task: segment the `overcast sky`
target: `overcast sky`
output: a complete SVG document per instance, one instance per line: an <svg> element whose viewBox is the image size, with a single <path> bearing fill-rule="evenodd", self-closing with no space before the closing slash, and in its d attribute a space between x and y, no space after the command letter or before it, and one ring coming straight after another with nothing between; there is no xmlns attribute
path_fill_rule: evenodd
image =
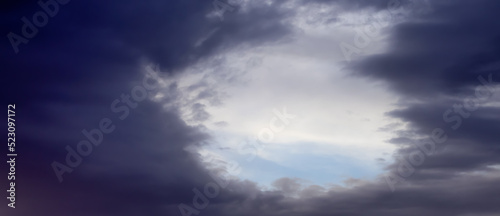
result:
<svg viewBox="0 0 500 216"><path fill-rule="evenodd" d="M259 1L243 0L148 0L140 1L8 0L1 5L2 41L2 101L4 105L16 104L16 209L10 208L6 198L0 209L2 215L22 216L35 215L46 216L224 215L303 216L339 215L409 216L416 215L500 216L500 134L500 15L500 2L492 0L308 0ZM7 175L10 164L4 163L0 169ZM3 178L1 188L8 189L10 181Z"/></svg>

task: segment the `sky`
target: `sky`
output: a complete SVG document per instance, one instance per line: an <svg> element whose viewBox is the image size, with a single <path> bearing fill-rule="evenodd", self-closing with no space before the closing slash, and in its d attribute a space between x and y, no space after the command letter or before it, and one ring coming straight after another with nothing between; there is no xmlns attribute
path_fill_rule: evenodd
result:
<svg viewBox="0 0 500 216"><path fill-rule="evenodd" d="M166 215L170 216L211 215L314 216L409 215L500 216L500 147L499 141L500 117L500 41L499 2L492 0L262 0L154 0L113 2L61 0L6 0L1 5L2 38L0 55L2 70L2 103L14 116L7 116L2 160L10 161L0 166L5 176L0 182L5 197L0 214L12 216L48 215L105 216Z"/></svg>

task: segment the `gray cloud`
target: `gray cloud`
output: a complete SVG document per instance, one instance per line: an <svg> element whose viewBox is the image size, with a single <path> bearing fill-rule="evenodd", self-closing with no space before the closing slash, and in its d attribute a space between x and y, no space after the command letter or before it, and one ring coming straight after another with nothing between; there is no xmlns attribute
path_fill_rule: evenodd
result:
<svg viewBox="0 0 500 216"><path fill-rule="evenodd" d="M5 52L1 53L10 82L4 85L4 99L19 106L19 150L25 159L19 160L18 189L19 208L14 211L2 208L1 212L12 215L180 215L178 203L192 204L193 188L203 189L206 184L215 181L194 152L186 151L186 147L203 145L210 137L197 128L185 125L176 112L163 110L158 103L143 100L123 122L109 108L113 100L130 91L130 83L140 78L137 65L142 58L159 64L168 77L187 66L225 49L250 47L287 40L293 30L285 21L296 12L281 6L282 2L270 4L251 3L249 10L227 15L223 23L204 17L212 8L210 1L146 1L139 3L126 1L116 4L95 1L71 2L34 38L16 55ZM424 15L417 14L392 29L388 51L382 54L373 55L352 63L349 67L357 75L388 83L392 90L403 98L400 108L387 114L406 122L410 126L391 141L399 147L397 154L405 155L414 149L411 144L437 127L446 128L449 147L426 159L415 174L399 185L395 192L391 192L382 178L369 182L351 179L348 188L337 186L326 188L315 185L303 185L299 180L288 178L279 179L274 184L277 190L265 191L249 180L231 180L228 187L220 190L220 195L210 199L210 205L200 214L213 215L444 215L498 215L499 175L491 166L499 164L498 129L498 107L479 108L456 130L449 129L451 124L443 121L443 113L465 96L474 93L470 90L479 84L476 77L492 75L492 79L498 81L498 40L500 33L497 13L500 4L494 1L456 1L451 5L436 4L433 11ZM53 160L64 160L66 144L74 146L84 138L80 130L95 128L102 117L111 117L117 127L74 172L65 176L65 181L59 184L50 165ZM386 1L313 1L322 4L336 4L349 11L370 7L383 10ZM29 14L25 8L1 15L8 28L4 33L21 30L20 17ZM214 28L220 28L198 47L192 46ZM202 106L196 106L197 120L207 119ZM217 94L209 90L201 92L199 97L216 98ZM399 167L397 163L387 166L388 170L395 171ZM1 46L10 52L10 44L4 41Z"/></svg>

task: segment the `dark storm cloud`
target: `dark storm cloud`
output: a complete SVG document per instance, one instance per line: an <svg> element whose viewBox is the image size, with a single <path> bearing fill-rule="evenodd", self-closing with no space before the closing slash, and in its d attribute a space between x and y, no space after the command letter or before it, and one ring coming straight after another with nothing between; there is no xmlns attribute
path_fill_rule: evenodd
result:
<svg viewBox="0 0 500 216"><path fill-rule="evenodd" d="M418 21L409 21L396 26L391 37L391 45L386 53L375 56L370 56L358 62L353 67L359 75L371 77L385 81L408 102L402 104L402 108L388 114L409 123L410 128L408 133L418 136L429 136L435 128L443 128L450 140L443 144L444 150L427 159L420 169L421 173L432 173L436 176L440 171L444 176L474 169L486 169L490 166L499 163L498 126L500 122L498 117L499 107L486 107L479 106L498 99L493 88L500 80L498 64L500 55L498 40L500 36L499 23L493 20L500 6L496 1L457 1L445 7L435 7L433 12L413 19ZM399 152L403 155L407 154L416 147L406 147L419 140L414 137L405 136L393 139L398 143L406 145ZM478 85L483 87L485 97L481 99ZM421 102L409 102L417 100Z"/></svg>
<svg viewBox="0 0 500 216"><path fill-rule="evenodd" d="M228 11L223 22L204 17L212 8L211 1L184 1L152 1L111 3L95 1L71 1L27 44L21 44L19 54L15 55L7 39L1 45L4 68L9 74L2 91L7 103L17 103L19 153L25 159L18 161L18 210L0 210L7 215L180 215L178 204L183 203L193 206L194 188L204 191L206 184L215 181L200 163L196 154L184 150L189 145L201 145L208 136L181 121L176 112L163 110L153 102L143 101L122 121L109 105L123 94L130 94L134 82L141 79L138 64L142 58L160 64L161 71L175 71L221 50L280 41L293 31L284 21L295 13L281 8L279 3L269 6L252 3L249 11L232 14ZM409 123L410 129L400 134L428 135L435 127L447 128L448 148L428 158L415 174L391 192L383 178L373 182L349 180L350 188L333 187L327 190L315 185L307 186L294 179L286 178L275 181L275 190L263 191L252 181L232 181L213 198L207 208L198 211L200 215L395 215L493 215L500 212L498 193L500 177L491 172L487 165L498 164L498 108L481 108L468 117L457 130L449 130L451 124L443 121L443 112L461 101L450 97L468 95L478 83L477 77L493 74L493 80L498 80L498 71L490 65L497 62L499 30L496 12L500 7L495 1L456 1L453 5L437 8L425 17L416 17L393 28L389 51L354 63L352 68L360 76L369 77L389 83L393 90L409 101L416 100L421 102L404 102L401 109L388 113ZM63 161L66 155L65 146L75 146L84 137L80 131L98 127L99 121L106 117L112 119L116 127L115 131L104 136L103 142L71 173L64 175L64 181L59 183L50 165L54 160ZM33 14L37 9L30 8L2 14L5 35L10 31L21 31L20 17ZM323 4L338 4L348 10L370 7L385 9L384 1L314 1ZM403 136L393 139L401 155L409 151L413 136ZM194 46L200 39L207 36L214 28L219 28L198 47ZM461 173L471 170L485 171L477 174ZM387 169L397 169L397 163Z"/></svg>
<svg viewBox="0 0 500 216"><path fill-rule="evenodd" d="M490 167L499 164L500 148L498 131L500 123L498 107L474 107L498 100L493 90L483 99L477 96L477 87L489 82L488 88L497 85L500 80L498 64L500 55L498 41L500 34L496 17L500 4L494 1L455 1L448 5L435 6L431 12L418 15L392 28L388 50L381 54L369 56L350 65L357 75L384 81L402 97L401 109L389 112L390 116L401 119L408 124L408 129L402 131L391 141L400 147L396 154L398 159L402 157L407 160L411 153L419 150L415 144L431 138L434 129L439 128L443 130L448 138L446 142L437 145L433 155L424 157L424 163L416 167L415 173L407 178L405 183L399 183L396 192L390 196L402 200L388 202L394 207L399 206L401 210L392 210L392 213L408 214L447 215L486 215L498 213L499 209L495 208L492 193L498 193L498 189L491 180L498 179L497 171ZM390 172L399 173L404 162L398 161L388 167ZM462 196L456 197L454 187L469 195L470 199ZM484 173L474 176L463 174L473 172ZM380 198L385 196L378 192L371 195ZM390 215L391 207L387 206L385 215ZM377 208L384 207L384 202L377 202ZM471 203L466 207L461 207L460 203ZM405 209L405 205L413 206L413 209ZM472 99L476 105L467 104ZM429 199L434 201L425 204Z"/></svg>
<svg viewBox="0 0 500 216"><path fill-rule="evenodd" d="M200 146L208 137L197 129L185 125L175 111L165 111L157 104L147 100L138 103L137 108L130 108L127 116L121 111L116 112L111 108L114 101L131 92L137 82L142 80L140 63L144 61L159 65L164 76L170 76L177 71L216 52L242 45L253 46L276 41L290 32L289 27L281 22L288 14L277 7L265 7L256 3L247 12L236 15L226 11L223 23L217 17L209 19L205 15L214 9L211 1L124 1L117 3L94 1L71 1L64 5L59 4L59 12L45 26L38 28L38 33L25 44L18 44L19 51L16 55L7 37L1 42L3 70L9 75L2 82L4 103L16 103L18 146L19 157L17 165L17 210L1 208L4 215L179 215L177 205L182 202L189 203L192 199L192 188L213 181L199 161L198 155L184 149L189 146ZM86 139L81 130L91 130L99 127L99 121L109 117L115 127L114 131L103 136L103 142L98 146L70 173L64 173L61 184L51 166L54 161L64 164L67 153L66 146L75 149L79 142ZM32 18L33 14L41 10L35 1L9 4L7 13L2 14L2 34L7 35L10 31L22 36L22 17ZM215 28L219 30L199 46L195 47L197 41ZM208 97L209 91L199 96ZM169 88L176 91L176 84Z"/></svg>
<svg viewBox="0 0 500 216"><path fill-rule="evenodd" d="M473 2L455 1L454 3L443 7L433 7L434 11L414 18L415 21L401 23L393 29L390 40L392 45L387 52L376 56L371 56L355 65L355 69L364 76L369 76L387 80L399 92L412 96L434 96L439 93L452 94L465 91L467 87L471 87L478 84L477 76L493 74L493 79L499 81L498 68L490 70L484 70L483 68L492 64L498 63L500 52L499 48L500 22L494 22L498 5L495 1L477 1Z"/></svg>

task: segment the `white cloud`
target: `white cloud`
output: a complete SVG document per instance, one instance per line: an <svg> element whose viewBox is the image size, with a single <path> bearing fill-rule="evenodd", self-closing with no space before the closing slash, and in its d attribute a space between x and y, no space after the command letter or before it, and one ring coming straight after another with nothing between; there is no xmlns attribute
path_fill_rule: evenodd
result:
<svg viewBox="0 0 500 216"><path fill-rule="evenodd" d="M261 130L267 127L274 114L272 110L287 107L288 112L297 116L283 132L275 134L274 139L257 153L260 158L285 166L291 165L294 156L301 154L350 158L350 162L375 170L377 166L375 160L394 150L393 146L384 142L393 135L379 129L395 121L383 115L393 109L397 98L386 90L382 84L370 82L349 75L348 71L343 70L339 62L343 61L338 45L338 35L348 36L346 32L336 35L326 27L308 29L302 26L303 32L297 35L294 41L286 44L243 50L232 50L210 60L203 61L187 69L181 76L172 78L177 85L181 95L176 100L185 122L194 125L203 125L213 134L218 147L229 147L232 151L225 150L216 154L223 157L232 158L239 156L237 149L241 148L241 141L249 137L256 137ZM192 119L192 104L202 104L204 109L210 116L207 120L199 121ZM208 97L199 97L204 90ZM332 33L332 37L328 38L326 32ZM220 127L220 122L225 122L225 127ZM206 148L213 152L218 148ZM213 103L214 99L222 103Z"/></svg>

